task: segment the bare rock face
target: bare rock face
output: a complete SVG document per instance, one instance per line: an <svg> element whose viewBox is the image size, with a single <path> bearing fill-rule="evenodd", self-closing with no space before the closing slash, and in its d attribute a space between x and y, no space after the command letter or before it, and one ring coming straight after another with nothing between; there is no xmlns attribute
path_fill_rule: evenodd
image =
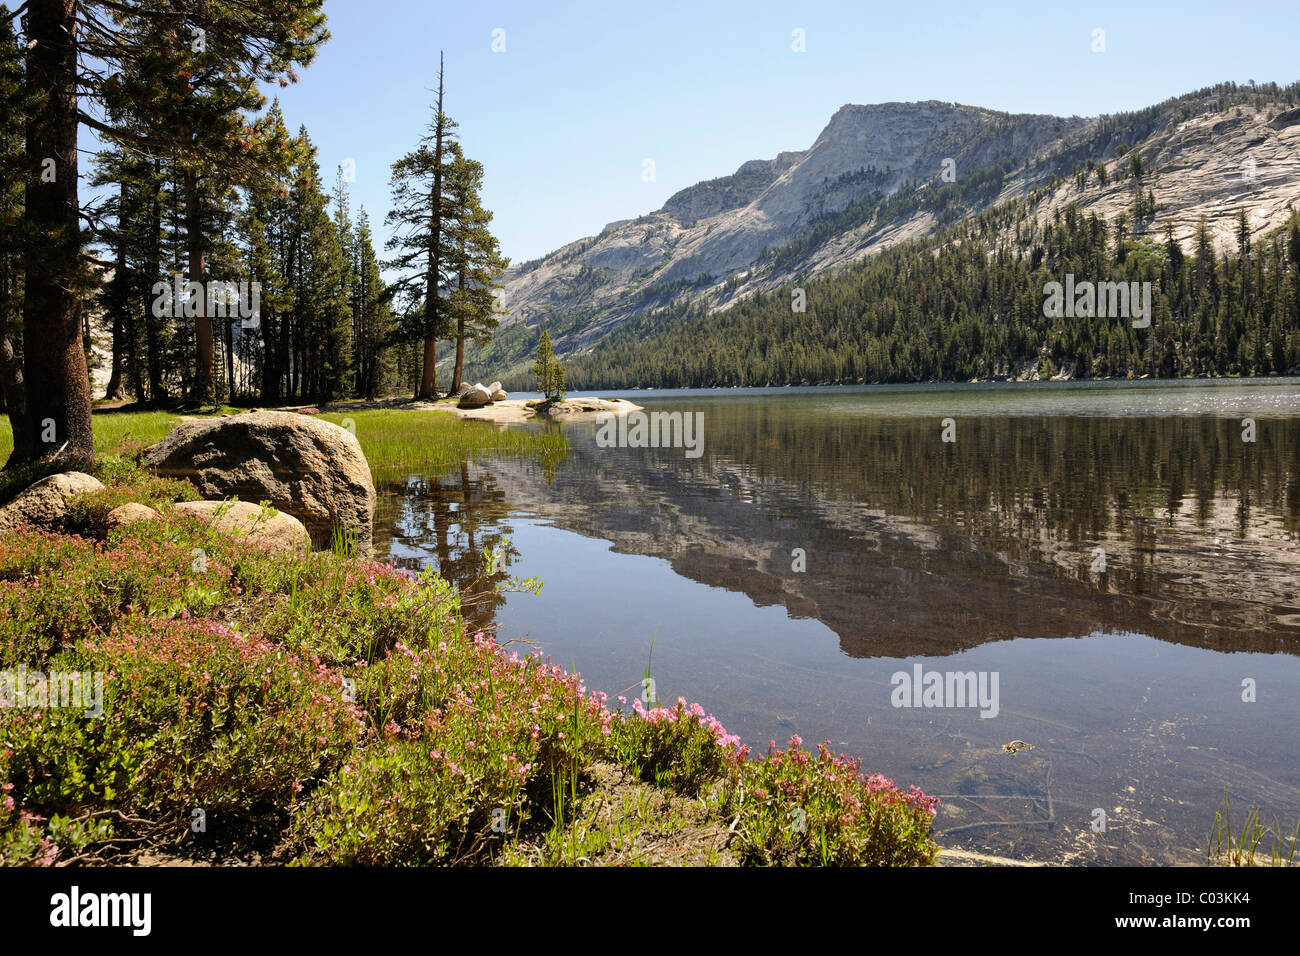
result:
<svg viewBox="0 0 1300 956"><path fill-rule="evenodd" d="M376 496L367 461L355 437L349 431L322 419L285 412L252 412L220 420L186 422L144 453L143 465L157 475L190 480L208 499L237 497L246 503L270 502L275 508L301 520L316 547L329 546L335 527L356 531L359 552L370 552Z"/></svg>
<svg viewBox="0 0 1300 956"><path fill-rule="evenodd" d="M47 530L58 530L66 519L70 501L75 495L90 493L104 489L103 484L91 475L79 472L68 472L49 476L32 484L0 510L0 530L8 530L26 524Z"/></svg>
<svg viewBox="0 0 1300 956"><path fill-rule="evenodd" d="M494 402L506 401L508 398L508 393L503 389L498 386L491 394L491 401Z"/></svg>
<svg viewBox="0 0 1300 956"><path fill-rule="evenodd" d="M808 149L743 163L734 174L691 186L675 194L655 213L610 223L600 234L576 240L533 262L512 265L504 276L509 312L501 324L534 326L554 315L583 312L591 319L565 333L550 332L561 358L590 348L630 318L674 301L689 301L713 311L817 273L874 255L901 242L932 235L945 224L927 201L927 192L981 171L1006 170L1001 188L974 199L965 216L1045 188L1047 196L1034 204L1040 230L1070 206L1109 223L1132 207L1133 183L1121 144L1144 158L1144 186L1152 190L1161 209L1154 222L1133 226L1162 242L1165 225L1189 254L1202 216L1217 246L1236 249L1236 211L1244 206L1255 238L1286 223L1300 196L1296 157L1300 148L1300 108L1268 92L1257 106L1223 106L1219 91L1210 88L1119 119L1010 114L936 101L843 106ZM1095 174L1081 190L1072 172L1090 162L1106 168L1105 184ZM908 199L908 212L878 216L883 198ZM1010 223L989 240L990 249L1012 238ZM787 251L768 261L763 252Z"/></svg>
<svg viewBox="0 0 1300 956"><path fill-rule="evenodd" d="M130 502L113 509L106 515L105 526L108 531L138 523L157 519L161 516L155 509L140 503Z"/></svg>
<svg viewBox="0 0 1300 956"><path fill-rule="evenodd" d="M463 408L477 408L489 404L492 400L492 393L481 383L477 383L460 397L459 406Z"/></svg>
<svg viewBox="0 0 1300 956"><path fill-rule="evenodd" d="M211 522L219 530L245 537L250 542L267 544L281 551L304 551L310 549L312 542L307 530L299 520L283 512L240 501L200 501L179 503L174 507L178 513L196 515Z"/></svg>

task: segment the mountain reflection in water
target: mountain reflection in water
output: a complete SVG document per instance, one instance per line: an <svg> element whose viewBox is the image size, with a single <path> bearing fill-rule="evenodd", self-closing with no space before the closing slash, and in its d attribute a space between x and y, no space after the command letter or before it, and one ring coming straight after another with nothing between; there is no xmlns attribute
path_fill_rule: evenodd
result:
<svg viewBox="0 0 1300 956"><path fill-rule="evenodd" d="M655 668L697 694L734 730L758 743L795 729L811 741L816 726L879 769L954 797L939 820L979 849L1124 862L1190 860L1226 787L1231 793L1251 773L1265 773L1268 783L1239 789L1239 797L1297 815L1300 811L1294 712L1300 686L1300 427L1294 383L1267 389L1185 389L1198 405L1192 413L1049 414L999 394L995 415L978 395L927 393L911 401L947 414L907 415L896 394L811 392L745 396L711 393L630 394L647 408L704 412L705 455L689 460L680 449L597 448L594 422L567 425L571 451L554 471L526 462L467 463L454 475L416 478L385 488L376 530L378 550L408 568L433 564L477 599L465 615L475 627L523 632L613 695L638 679L651 634L626 618L637 591L675 633L655 650ZM1170 694L1167 725L1192 720L1213 738L1191 748L1219 753L1229 748L1223 734L1246 734L1259 759L1192 766L1148 741L1121 761L1104 748L1134 730L1097 717L1095 704L1124 710L1144 693L1116 671L1124 654L1108 635L1131 635L1200 650L1191 658L1137 650L1156 676L1190 667L1181 684L1189 695L1223 684L1222 700L1200 703ZM934 667L968 670L972 657L1003 671L1003 694L1020 694L1000 719L981 722L974 713L902 712L888 707L888 674L924 659ZM1136 799L1131 812L1164 834L1160 839L1078 850L1092 807L1079 806L1069 827L1053 818L1070 804L1068 792L1108 778L1119 793L1164 760L1164 790ZM1018 782L999 781L1011 765L986 755L984 747L1025 735L1013 721L1029 696L1041 699L1034 717L1062 737L1013 760ZM563 621L548 614L548 595L500 597L487 586L518 572L564 583L580 562L587 582L562 593ZM1238 684L1253 672L1228 662L1243 653L1272 655L1270 695L1237 731L1226 716L1242 717ZM794 673L797 654L814 653L818 679L785 678L779 691L735 661L742 646L763 654L777 672ZM782 610L736 637L690 636L692 619L749 615L745 607ZM620 558L646 555L623 599L604 585ZM840 665L822 647L810 652L800 621L816 622L837 637ZM1080 687L1037 687L1032 676L1087 685L1088 704L1065 705ZM1111 403L1155 392L1167 404L1173 391L1130 387L1103 395ZM830 700L841 680L867 698L859 705ZM1256 441L1243 442L1241 417L1256 410ZM487 578L483 548L503 554L497 574ZM940 417L954 417L957 441L942 442ZM1124 803L1103 784L1092 806ZM1053 801L1029 795L1044 782L1061 793ZM594 556L572 536L610 543ZM545 543L521 547L519 534Z"/></svg>

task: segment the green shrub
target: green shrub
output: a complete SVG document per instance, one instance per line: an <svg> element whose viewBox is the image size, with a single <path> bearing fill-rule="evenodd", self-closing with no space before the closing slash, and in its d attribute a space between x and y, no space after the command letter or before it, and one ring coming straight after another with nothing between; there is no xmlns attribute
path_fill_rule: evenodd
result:
<svg viewBox="0 0 1300 956"><path fill-rule="evenodd" d="M821 744L815 758L801 748L802 741L795 735L784 752L772 746L764 758L742 764L740 773L730 781L721 801L727 812L738 811L743 861L765 865L907 866L932 864L939 850L928 834L939 802L913 787L903 792L881 775L862 776L858 759L830 754L828 743Z"/></svg>

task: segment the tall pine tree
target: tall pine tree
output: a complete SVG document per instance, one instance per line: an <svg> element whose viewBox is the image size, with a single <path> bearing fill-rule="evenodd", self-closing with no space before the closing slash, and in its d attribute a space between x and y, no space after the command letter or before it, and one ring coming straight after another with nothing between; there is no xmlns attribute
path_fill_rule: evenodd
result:
<svg viewBox="0 0 1300 956"><path fill-rule="evenodd" d="M393 205L386 222L395 228L386 248L398 254L388 265L400 273L394 290L406 305L406 315L417 320L404 331L407 336L423 343L421 374L415 397L425 399L436 398L437 339L449 336L453 323L450 304L444 294L449 287L451 242L446 214L450 147L457 124L443 112L444 73L441 54L436 105L428 131L415 150L402 157L392 167Z"/></svg>

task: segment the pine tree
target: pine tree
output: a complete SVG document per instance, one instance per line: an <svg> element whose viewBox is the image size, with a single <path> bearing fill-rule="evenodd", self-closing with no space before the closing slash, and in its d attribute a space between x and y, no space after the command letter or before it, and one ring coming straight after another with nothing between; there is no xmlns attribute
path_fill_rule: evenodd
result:
<svg viewBox="0 0 1300 956"><path fill-rule="evenodd" d="M444 291L449 289L449 263L452 247L446 215L448 200L446 193L449 147L458 124L443 112L444 75L441 53L436 106L427 133L414 150L397 161L392 167L393 205L386 222L396 228L386 248L399 254L388 265L401 273L393 291L401 296L407 307L406 313L418 321L405 332L410 338L423 342L422 369L416 398L429 399L436 397L437 339L449 336L454 320Z"/></svg>
<svg viewBox="0 0 1300 956"><path fill-rule="evenodd" d="M462 385L466 339L482 344L488 341L499 324L494 290L502 288L498 281L510 263L500 255L498 242L489 229L493 214L482 207L479 194L482 185L483 169L482 164L464 157L459 142L450 144L452 159L448 172L450 207L450 238L449 266L456 274L456 289L448 295L455 324L456 356L449 394L456 394Z"/></svg>
<svg viewBox="0 0 1300 956"><path fill-rule="evenodd" d="M261 108L258 82L294 79L293 66L308 63L325 37L322 0L259 7L254 15L244 0L78 0L27 0L25 89L41 96L40 108L26 111L27 176L24 221L33 241L25 251L24 324L25 424L15 423L16 442L10 465L51 456L93 455L88 378L82 340L81 297L91 279L84 268L78 192L77 129L82 123L97 131L103 141L167 160L176 167L186 205L187 270L192 281L204 281L203 256L207 251L203 202L214 203L225 194L230 178L256 166L256 145L242 111ZM191 381L200 400L210 397L214 386L212 329L202 310L196 321L197 348Z"/></svg>
<svg viewBox="0 0 1300 956"><path fill-rule="evenodd" d="M385 385L391 372L388 356L388 348L393 332L394 322L389 302L390 296L382 281L367 213L363 206L358 215L355 246L356 262L355 270L356 280L353 296L356 303L355 312L358 324L354 357L356 369L356 393L373 400Z"/></svg>
<svg viewBox="0 0 1300 956"><path fill-rule="evenodd" d="M565 391L565 380L563 371L558 360L554 354L549 333L543 330L538 341L537 354L532 369L538 388L546 401L562 399Z"/></svg>
<svg viewBox="0 0 1300 956"><path fill-rule="evenodd" d="M247 198L241 230L244 236L244 274L260 283L260 310L255 335L249 335L246 348L257 369L261 399L268 404L278 403L287 391L292 347L293 286L290 279L296 250L291 219L293 168L301 165L306 145L289 135L278 100L273 103L262 121L261 137L277 161L265 164L258 175L246 183Z"/></svg>
<svg viewBox="0 0 1300 956"><path fill-rule="evenodd" d="M295 173L290 199L290 213L294 259L291 277L293 292L293 323L296 334L295 393L323 402L336 397L344 391L351 360L351 320L347 280L349 266L336 222L329 215L327 198L319 188L320 175L315 150L304 127L297 136L305 151Z"/></svg>

